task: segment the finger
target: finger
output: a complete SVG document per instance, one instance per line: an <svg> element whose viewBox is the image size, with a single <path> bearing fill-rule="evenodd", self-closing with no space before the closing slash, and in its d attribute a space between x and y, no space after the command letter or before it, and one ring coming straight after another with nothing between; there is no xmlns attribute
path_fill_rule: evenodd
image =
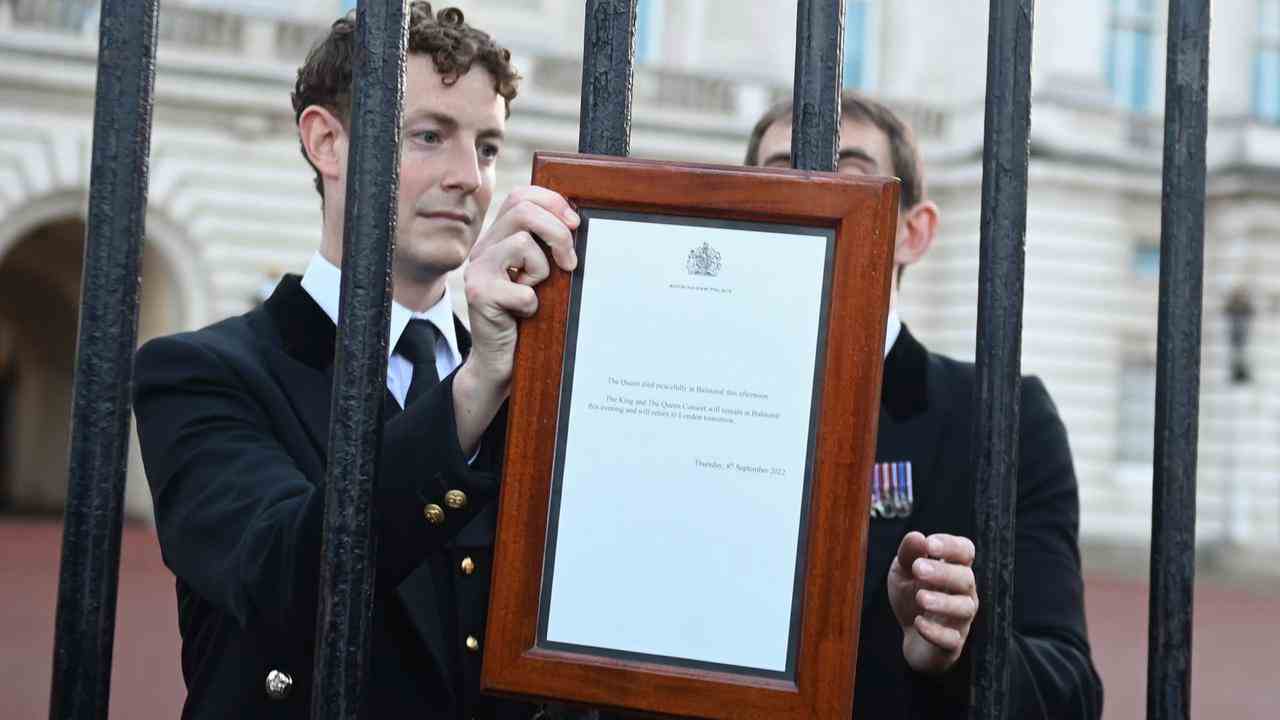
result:
<svg viewBox="0 0 1280 720"><path fill-rule="evenodd" d="M513 281L506 272L497 272L490 268L483 267L478 263L473 263L468 266L466 273L466 291L468 304L472 311L479 312L493 322L501 322L504 316L528 317L537 310L537 295L531 287Z"/></svg>
<svg viewBox="0 0 1280 720"><path fill-rule="evenodd" d="M915 617L913 626L923 638L947 653L954 653L960 651L963 646L964 638L958 630L946 626L922 615Z"/></svg>
<svg viewBox="0 0 1280 720"><path fill-rule="evenodd" d="M912 566L912 573L918 583L925 588L951 594L964 595L976 595L976 584L972 568L962 565L952 564L920 557Z"/></svg>
<svg viewBox="0 0 1280 720"><path fill-rule="evenodd" d="M538 302L536 294L532 287L510 281L497 281L488 291L491 304L504 312L517 317L527 318L532 316L538 308Z"/></svg>
<svg viewBox="0 0 1280 720"><path fill-rule="evenodd" d="M521 186L510 191L504 199L487 231L482 234L473 247L472 256L479 254L508 236L522 230L529 230L519 224L520 216L515 210L526 203L541 207L560 219L572 229L576 229L581 221L579 217L564 197L546 188L535 186Z"/></svg>
<svg viewBox="0 0 1280 720"><path fill-rule="evenodd" d="M580 223L580 218L571 205L561 194L544 187L533 185L525 185L512 190L508 195L499 211L499 215L503 214L524 202L529 202L542 207L552 214L558 217L572 229L576 229Z"/></svg>
<svg viewBox="0 0 1280 720"><path fill-rule="evenodd" d="M479 308L493 308L502 313L523 317L531 316L538 306L536 295L531 287L547 277L550 271L545 252L529 233L522 232L508 237L468 263L466 281L468 303Z"/></svg>
<svg viewBox="0 0 1280 720"><path fill-rule="evenodd" d="M502 268L508 272L508 278L522 285L533 286L546 279L550 273L550 267L544 251L528 232L520 232L507 238L493 251ZM513 277L510 271L515 271Z"/></svg>
<svg viewBox="0 0 1280 720"><path fill-rule="evenodd" d="M936 533L927 537L927 552L929 557L936 558L967 566L972 566L975 556L975 545L969 538L941 533Z"/></svg>
<svg viewBox="0 0 1280 720"><path fill-rule="evenodd" d="M918 559L927 556L927 541L924 535L916 530L907 534L900 543L896 558L902 568L913 568Z"/></svg>
<svg viewBox="0 0 1280 720"><path fill-rule="evenodd" d="M490 231L490 237L503 238L521 232L530 233L547 245L558 265L567 271L571 271L576 268L576 255L572 230L563 218L536 203L527 200L519 203L508 210L496 220Z"/></svg>
<svg viewBox="0 0 1280 720"><path fill-rule="evenodd" d="M976 597L967 595L953 595L925 589L918 589L915 595L917 605L950 625L970 623L976 617L978 602Z"/></svg>
<svg viewBox="0 0 1280 720"><path fill-rule="evenodd" d="M896 557L891 561L891 566L886 578L886 590L890 607L901 628L909 628L913 620L922 610L916 601L916 597L918 588L908 568L903 568Z"/></svg>
<svg viewBox="0 0 1280 720"><path fill-rule="evenodd" d="M914 579L909 571L907 567L903 567L896 556L892 559L889 571L890 579L896 579L902 582L912 582Z"/></svg>
<svg viewBox="0 0 1280 720"><path fill-rule="evenodd" d="M576 249L572 230L563 217L535 204L525 204L521 206L527 223L526 228L548 247L557 265L564 270L571 272L577 267Z"/></svg>

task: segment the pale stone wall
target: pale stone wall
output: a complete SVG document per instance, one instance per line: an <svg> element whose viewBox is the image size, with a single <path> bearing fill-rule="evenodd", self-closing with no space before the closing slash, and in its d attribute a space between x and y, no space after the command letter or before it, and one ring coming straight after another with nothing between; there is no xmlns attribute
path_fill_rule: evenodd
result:
<svg viewBox="0 0 1280 720"><path fill-rule="evenodd" d="M1046 381L1067 425L1080 474L1085 540L1143 546L1150 533L1151 463L1131 459L1133 441L1149 429L1121 410L1123 380L1156 355L1157 281L1135 268L1135 252L1159 240L1162 125L1158 116L1134 118L1112 106L1106 84L1107 0L1037 3L1023 366ZM166 39L160 52L148 227L176 306L168 322L143 328L143 335L190 328L248 308L281 272L300 270L318 242L319 204L296 143L287 95L298 60L339 3L275 2L276 13L228 0L207 0L197 12L177 1L164 3ZM1207 217L1198 538L1205 545L1272 553L1280 547L1280 250L1280 129L1249 122L1255 2L1223 0L1214 4L1211 74L1210 199ZM932 194L943 209L942 232L929 258L906 274L902 314L932 349L972 359L975 333L987 3L976 0L879 1L872 15L873 91L892 101L916 127L926 156ZM632 149L635 156L736 163L757 113L788 91L794 62L794 2L667 1L660 57L636 70ZM80 215L87 187L96 44L93 31L21 22L37 5L0 2L0 264L7 247L41 223ZM499 170L499 195L528 180L532 151L576 148L583 13L580 0L458 0L467 15L511 46L526 77ZM1255 304L1247 355L1254 379L1244 386L1230 383L1226 297L1242 287ZM1164 10L1155 24L1152 108L1163 108ZM145 493L131 484L131 512L146 515Z"/></svg>

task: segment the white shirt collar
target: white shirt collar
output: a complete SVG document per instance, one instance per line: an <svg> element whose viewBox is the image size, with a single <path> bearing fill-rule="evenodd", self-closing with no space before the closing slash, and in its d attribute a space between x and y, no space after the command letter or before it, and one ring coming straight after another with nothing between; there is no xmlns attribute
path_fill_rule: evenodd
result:
<svg viewBox="0 0 1280 720"><path fill-rule="evenodd" d="M886 329L886 341L884 347L884 354L886 358L890 352L901 332L902 326L901 320L895 307L891 305L888 315L888 319Z"/></svg>
<svg viewBox="0 0 1280 720"><path fill-rule="evenodd" d="M450 291L446 282L441 299L425 312L416 313L392 300L388 354L392 355L399 339L411 319L418 318L430 320L445 340L457 366L462 361L458 343ZM317 252L313 256L301 280L301 286L337 325L338 316L341 278L341 270Z"/></svg>

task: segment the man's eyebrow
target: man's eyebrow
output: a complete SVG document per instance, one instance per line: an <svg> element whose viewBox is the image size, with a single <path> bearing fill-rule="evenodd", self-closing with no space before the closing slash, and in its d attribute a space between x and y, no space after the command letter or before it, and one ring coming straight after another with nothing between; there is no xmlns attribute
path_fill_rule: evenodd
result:
<svg viewBox="0 0 1280 720"><path fill-rule="evenodd" d="M771 155L759 162L759 166L768 166L776 164L784 164L789 168L791 165L791 156L790 152L778 152Z"/></svg>
<svg viewBox="0 0 1280 720"><path fill-rule="evenodd" d="M406 127L414 123L426 120L433 122L445 129L453 129L457 127L458 123L456 119L449 115L437 112L427 111L416 111L406 115L403 122Z"/></svg>
<svg viewBox="0 0 1280 720"><path fill-rule="evenodd" d="M841 148L838 153L838 161L843 161L847 159L854 159L863 161L869 164L874 168L878 168L878 164L874 158L866 151L861 148L854 147L848 148Z"/></svg>
<svg viewBox="0 0 1280 720"><path fill-rule="evenodd" d="M500 141L505 139L505 134L502 129L495 127L491 127L480 131L477 135L478 139L485 140L498 140Z"/></svg>

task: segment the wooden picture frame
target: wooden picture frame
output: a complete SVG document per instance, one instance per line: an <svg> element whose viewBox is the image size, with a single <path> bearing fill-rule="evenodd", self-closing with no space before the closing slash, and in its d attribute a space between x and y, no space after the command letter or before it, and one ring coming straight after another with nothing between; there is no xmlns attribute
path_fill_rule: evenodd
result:
<svg viewBox="0 0 1280 720"><path fill-rule="evenodd" d="M537 153L533 165L533 183L560 192L585 216L577 238L581 263L574 273L555 272L537 288L540 310L521 325L512 388L481 686L489 692L676 717L847 720L851 715L870 500L869 482L874 456L899 187L896 179L785 170L672 163L574 154ZM804 483L785 666L774 669L548 641L547 619L557 529L566 519L559 516L559 475L562 471L582 278L591 264L589 241L592 217L741 228L781 227L826 238L826 255ZM680 498L653 498L655 510ZM700 548L689 547L689 557L696 560Z"/></svg>

